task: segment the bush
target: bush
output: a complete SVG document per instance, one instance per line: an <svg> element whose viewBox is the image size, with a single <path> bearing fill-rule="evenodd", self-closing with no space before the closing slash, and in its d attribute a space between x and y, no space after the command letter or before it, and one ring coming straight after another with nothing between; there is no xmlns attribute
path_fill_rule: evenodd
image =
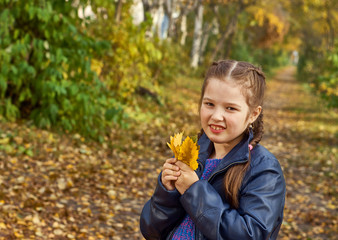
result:
<svg viewBox="0 0 338 240"><path fill-rule="evenodd" d="M82 20L77 17L77 9L68 1L14 1L6 0L0 2L0 63L0 113L11 121L20 117L32 119L37 126L47 128L54 126L58 126L67 131L77 131L86 136L97 138L103 134L107 125L113 120L120 121L123 115L119 102L115 100L113 94L108 91L104 83L100 81L91 67L91 62L93 57L109 47L109 43L93 39L83 30L79 31L76 27L82 24Z"/></svg>

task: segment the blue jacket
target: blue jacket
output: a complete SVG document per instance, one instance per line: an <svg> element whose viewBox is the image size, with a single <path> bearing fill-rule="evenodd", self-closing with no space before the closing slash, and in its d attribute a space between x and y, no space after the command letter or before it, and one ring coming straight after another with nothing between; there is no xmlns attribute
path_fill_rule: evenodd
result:
<svg viewBox="0 0 338 240"><path fill-rule="evenodd" d="M243 180L239 193L239 209L232 209L225 198L224 186L223 182L225 173L230 166L248 161L249 153L248 147L249 141L252 137L252 132L250 136L244 139L227 154L213 172L208 180L200 180L196 182L182 195L176 190L168 192L161 183L161 174L158 179L158 184L152 197L145 205L142 211L140 221L141 232L146 239L170 239L176 228L188 213L195 224L195 239L209 239L213 240L230 239L238 240L255 239L276 239L282 222L285 197L285 182L279 162L267 149L258 144L251 152L251 159L250 166ZM213 144L204 133L198 142L200 146L199 166L196 171L198 176L201 177L206 160L213 151Z"/></svg>

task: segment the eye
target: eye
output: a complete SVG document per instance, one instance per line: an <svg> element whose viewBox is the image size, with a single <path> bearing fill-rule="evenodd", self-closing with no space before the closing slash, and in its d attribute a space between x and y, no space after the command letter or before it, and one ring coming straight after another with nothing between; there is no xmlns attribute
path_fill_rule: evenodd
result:
<svg viewBox="0 0 338 240"><path fill-rule="evenodd" d="M238 109L231 107L226 107L226 109L232 111L236 111Z"/></svg>
<svg viewBox="0 0 338 240"><path fill-rule="evenodd" d="M214 104L210 102L205 102L204 104L207 106L212 107L210 106L214 106Z"/></svg>

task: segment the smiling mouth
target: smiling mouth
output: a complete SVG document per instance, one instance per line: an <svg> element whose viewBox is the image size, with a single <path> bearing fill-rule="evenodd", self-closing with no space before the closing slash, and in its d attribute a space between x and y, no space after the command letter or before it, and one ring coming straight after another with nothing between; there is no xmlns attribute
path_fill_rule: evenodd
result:
<svg viewBox="0 0 338 240"><path fill-rule="evenodd" d="M221 131L225 129L225 127L221 126L214 125L210 125L210 128L215 131Z"/></svg>

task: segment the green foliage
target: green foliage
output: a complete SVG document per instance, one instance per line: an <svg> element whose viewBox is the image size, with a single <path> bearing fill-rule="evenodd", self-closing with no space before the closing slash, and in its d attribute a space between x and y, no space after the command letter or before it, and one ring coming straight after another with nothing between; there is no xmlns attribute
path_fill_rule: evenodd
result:
<svg viewBox="0 0 338 240"><path fill-rule="evenodd" d="M300 58L298 66L298 78L308 83L315 93L321 96L327 102L329 107L338 108L338 41L336 40L334 47L330 49L326 49L316 48L312 46L306 45Z"/></svg>
<svg viewBox="0 0 338 240"><path fill-rule="evenodd" d="M328 103L330 107L334 107L337 108L338 106L338 42L337 40L335 48L331 51L326 52L324 59L322 63L322 71L317 80L315 83L315 88L319 90L319 92L323 99L325 99Z"/></svg>
<svg viewBox="0 0 338 240"><path fill-rule="evenodd" d="M265 73L270 73L271 70L276 67L286 65L288 57L286 51L282 49L278 48L258 48L243 39L244 35L242 37L240 32L238 38L236 42L234 42L234 46L231 53L231 58L243 61L246 61L262 67Z"/></svg>
<svg viewBox="0 0 338 240"><path fill-rule="evenodd" d="M116 93L117 98L121 101L126 102L130 102L134 99L133 95L139 86L156 91L156 83L153 69L149 66L156 62L160 62L163 56L161 52L158 48L155 41L146 38L146 34L151 22L149 19L138 26L134 25L128 11L129 5L124 5L120 23L108 24L106 19L114 19L115 10L114 5L110 4L106 1L97 0L92 3L93 8L96 15L97 19L88 25L92 35L106 40L110 41L112 48L98 60L102 63L101 66L100 77L110 90ZM103 6L106 10L105 14L100 13L99 9Z"/></svg>
<svg viewBox="0 0 338 240"><path fill-rule="evenodd" d="M105 85L98 79L95 72L91 68L91 62L93 57L109 47L109 43L91 38L84 30L77 27L84 23L77 16L77 10L70 1L0 1L0 20L0 114L11 121L20 117L32 119L37 126L47 128L54 126L58 126L67 131L76 131L93 138L99 138L111 121L120 122L123 115L121 107L112 94L107 90Z"/></svg>
<svg viewBox="0 0 338 240"><path fill-rule="evenodd" d="M138 105L137 101L136 92L140 87L148 90L159 98L161 98L161 90L160 86L169 81L173 81L179 74L186 71L185 65L181 62L189 63L188 55L178 44L164 40L160 41L151 30L152 22L151 16L147 14L145 21L138 25L133 24L129 11L131 1L127 1L123 6L121 14L121 20L112 24L107 24L107 19L114 19L115 13L115 6L104 0L96 0L91 3L97 18L88 25L91 35L107 40L111 43L111 49L98 59L100 67L100 79L108 86L109 90L115 92L118 100L126 104ZM101 11L102 7L106 9L103 15Z"/></svg>
<svg viewBox="0 0 338 240"><path fill-rule="evenodd" d="M183 75L189 74L191 70L189 65L190 61L189 54L183 46L167 41L157 42L156 46L160 51L162 53L162 57L160 61L152 61L149 65L152 71L152 75L159 84L164 85L170 81L176 81L178 76Z"/></svg>
<svg viewBox="0 0 338 240"><path fill-rule="evenodd" d="M79 19L77 12L79 7L86 7L87 1L80 1L77 5L70 1L55 1L38 0L29 2L19 1L0 1L1 12L0 17L0 114L9 120L13 121L19 118L25 118L32 119L37 126L43 128L57 127L67 132L78 132L86 136L97 139L102 139L106 131L115 123L123 127L127 126L126 104L137 104L136 92L141 87L148 90L160 99L160 84L173 80L177 74L185 71L182 59L188 64L189 59L178 45L159 40L149 35L152 22L150 16L139 26L133 25L129 10L131 1L124 2L121 14L121 21L115 22L115 4L105 0L92 1L91 5L96 18Z"/></svg>

